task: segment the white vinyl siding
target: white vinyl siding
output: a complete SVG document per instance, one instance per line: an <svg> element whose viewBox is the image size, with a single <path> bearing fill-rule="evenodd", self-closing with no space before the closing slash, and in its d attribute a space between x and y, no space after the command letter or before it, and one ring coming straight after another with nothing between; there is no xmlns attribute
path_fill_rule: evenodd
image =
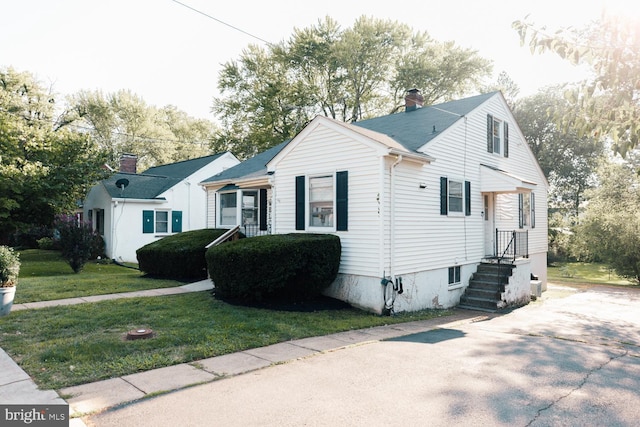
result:
<svg viewBox="0 0 640 427"><path fill-rule="evenodd" d="M308 177L319 176L326 176L329 171L333 176L339 171L349 171L348 217L348 232L335 231L335 222L331 232L340 236L342 249L340 272L346 274L357 274L379 278L384 268L380 265L381 244L380 239L380 223L378 198L380 191L380 161L374 149L321 124L279 162L274 176L275 182L274 198L275 202L274 233L284 233L295 232L295 177L303 175Z"/></svg>

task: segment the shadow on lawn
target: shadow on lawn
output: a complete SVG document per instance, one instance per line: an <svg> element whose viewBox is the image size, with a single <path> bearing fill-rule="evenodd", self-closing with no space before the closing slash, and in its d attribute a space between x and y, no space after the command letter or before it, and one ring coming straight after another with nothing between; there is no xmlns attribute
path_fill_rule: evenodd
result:
<svg viewBox="0 0 640 427"><path fill-rule="evenodd" d="M278 311L297 312L310 312L327 311L350 310L356 310L350 304L330 297L320 295L312 298L298 299L283 297L275 297L259 300L261 301L248 301L237 298L228 298L217 295L212 290L212 295L217 299L231 305L255 308Z"/></svg>

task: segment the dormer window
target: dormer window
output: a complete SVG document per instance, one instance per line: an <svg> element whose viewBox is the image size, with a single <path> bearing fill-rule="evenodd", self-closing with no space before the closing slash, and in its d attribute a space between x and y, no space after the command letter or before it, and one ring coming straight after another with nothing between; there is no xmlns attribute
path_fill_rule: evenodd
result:
<svg viewBox="0 0 640 427"><path fill-rule="evenodd" d="M509 127L507 122L498 119L489 113L487 116L487 152L499 155L504 155L504 157L508 157L509 141Z"/></svg>

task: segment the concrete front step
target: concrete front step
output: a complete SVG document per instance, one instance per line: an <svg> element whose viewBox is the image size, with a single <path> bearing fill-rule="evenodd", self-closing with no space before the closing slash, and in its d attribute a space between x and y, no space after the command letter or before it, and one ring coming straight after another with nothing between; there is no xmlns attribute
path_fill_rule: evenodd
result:
<svg viewBox="0 0 640 427"><path fill-rule="evenodd" d="M478 288L469 286L464 294L470 297L484 298L499 301L501 300L501 291L495 288L489 289Z"/></svg>
<svg viewBox="0 0 640 427"><path fill-rule="evenodd" d="M498 302L501 300L494 300L496 299L478 297L470 296L465 294L461 298L460 305L463 305L478 308L493 310L498 310Z"/></svg>

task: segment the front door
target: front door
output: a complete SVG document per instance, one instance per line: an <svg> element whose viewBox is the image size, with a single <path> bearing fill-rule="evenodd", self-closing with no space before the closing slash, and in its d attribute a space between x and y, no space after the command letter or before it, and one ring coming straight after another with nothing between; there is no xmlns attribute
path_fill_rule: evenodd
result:
<svg viewBox="0 0 640 427"><path fill-rule="evenodd" d="M495 246L495 212L494 214L495 197L495 193L484 193L483 196L484 211L483 209L484 231L484 248L486 256L494 256Z"/></svg>

